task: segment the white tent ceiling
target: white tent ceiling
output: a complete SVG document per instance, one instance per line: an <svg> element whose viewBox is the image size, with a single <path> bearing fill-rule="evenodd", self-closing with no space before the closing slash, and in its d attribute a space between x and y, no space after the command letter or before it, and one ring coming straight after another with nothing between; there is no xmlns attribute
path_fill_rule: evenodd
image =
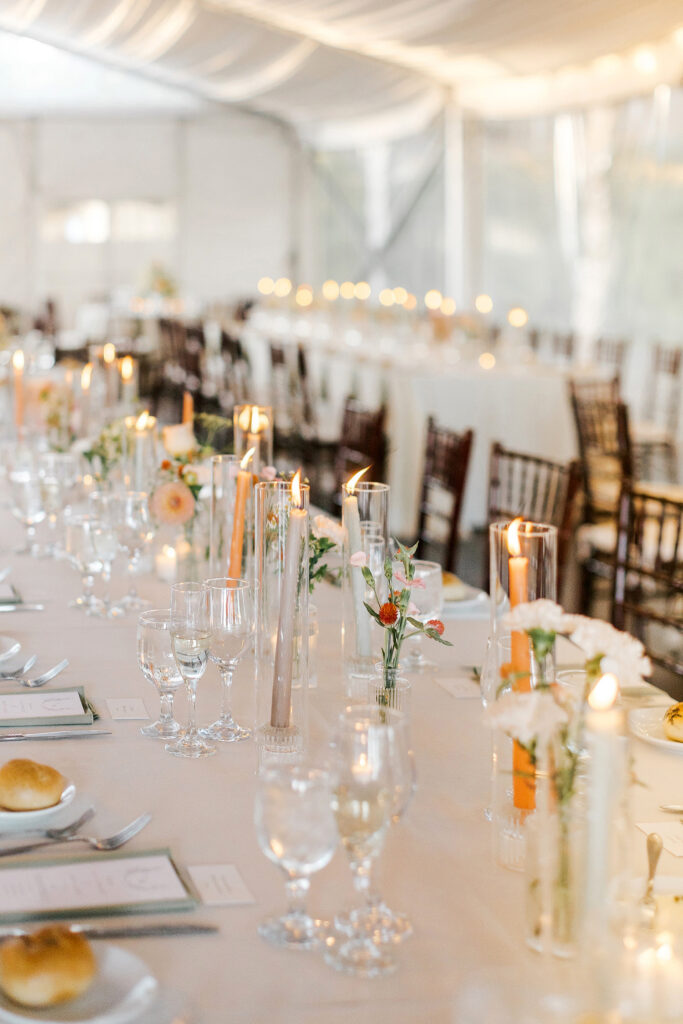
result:
<svg viewBox="0 0 683 1024"><path fill-rule="evenodd" d="M643 92L662 82L679 83L683 69L683 10L678 0L444 0L159 0L0 0L0 29L33 37L181 87L216 101L242 104L291 123L304 135L331 142L406 133L425 123L450 97L461 107L487 116L513 116Z"/></svg>

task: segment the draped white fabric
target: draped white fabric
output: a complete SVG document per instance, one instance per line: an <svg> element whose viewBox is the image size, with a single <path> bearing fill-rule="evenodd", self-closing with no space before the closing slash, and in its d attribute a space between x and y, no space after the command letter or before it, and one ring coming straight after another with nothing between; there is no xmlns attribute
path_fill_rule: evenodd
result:
<svg viewBox="0 0 683 1024"><path fill-rule="evenodd" d="M330 142L333 129L339 141L407 134L426 124L450 94L465 108L491 115L518 113L643 91L662 81L677 81L683 67L683 35L680 0L582 0L578 5L539 0L331 0L80 0L0 0L0 27L92 55L190 89L214 100L241 103L291 122L305 135Z"/></svg>

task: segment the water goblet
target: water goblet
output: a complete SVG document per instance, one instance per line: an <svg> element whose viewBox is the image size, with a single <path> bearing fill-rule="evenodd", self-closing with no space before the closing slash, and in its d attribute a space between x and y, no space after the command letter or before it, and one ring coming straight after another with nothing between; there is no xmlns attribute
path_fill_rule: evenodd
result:
<svg viewBox="0 0 683 1024"><path fill-rule="evenodd" d="M177 667L186 685L189 701L188 725L175 743L167 744L165 750L176 756L196 758L212 755L216 752L216 747L206 742L198 732L196 724L196 692L198 680L203 676L206 668L211 637L208 603L208 589L204 583L183 582L171 585L171 621L170 626L172 649Z"/></svg>
<svg viewBox="0 0 683 1024"><path fill-rule="evenodd" d="M44 554L49 557L60 557L62 552L58 535L60 519L64 506L66 494L76 483L78 472L76 456L68 452L45 452L40 454L38 461L38 470L44 507L47 515L47 522L50 539L45 547Z"/></svg>
<svg viewBox="0 0 683 1024"><path fill-rule="evenodd" d="M68 561L76 568L81 577L82 594L69 603L69 607L83 608L87 614L100 615L104 605L93 594L95 576L101 571L101 562L96 554L91 531L94 518L86 513L72 513L65 518L65 550Z"/></svg>
<svg viewBox="0 0 683 1024"><path fill-rule="evenodd" d="M36 471L27 465L23 465L11 471L9 476L13 515L22 523L26 532L26 540L24 546L15 550L15 554L27 554L35 556L39 554L40 550L35 542L36 526L44 521L46 515L40 483L40 479Z"/></svg>
<svg viewBox="0 0 683 1024"><path fill-rule="evenodd" d="M290 948L309 949L325 941L325 924L310 917L306 910L306 899L310 886L310 876L325 867L331 859L339 840L332 810L331 777L325 772L300 765L267 770L259 777L255 806L255 823L259 845L264 854L285 872L288 904L285 916L265 920L258 928L260 935L273 945Z"/></svg>
<svg viewBox="0 0 683 1024"><path fill-rule="evenodd" d="M150 515L147 492L129 491L113 497L115 521L119 546L126 554L128 558L127 570L130 578L128 593L117 603L120 607L130 611L140 611L150 606L150 602L139 597L134 580L143 551L153 536L153 528Z"/></svg>
<svg viewBox="0 0 683 1024"><path fill-rule="evenodd" d="M418 581L422 585L411 588L411 600L418 607L412 616L425 624L432 619L440 618L443 606L443 585L442 568L438 563L414 559L414 581ZM419 672L434 668L436 663L425 659L422 648L425 639L421 634L408 639L401 658L401 668L406 671Z"/></svg>
<svg viewBox="0 0 683 1024"><path fill-rule="evenodd" d="M390 732L383 719L387 712L370 705L347 709L339 720L333 747L336 772L336 782L332 803L342 844L348 856L355 890L364 903L357 913L369 912L379 901L372 887L372 866L382 850L391 818L393 805L389 738ZM330 937L324 953L326 962L338 970L364 977L371 977L390 973L396 969L396 962L387 948L375 941L371 932L350 924L350 936L340 938ZM343 933L347 921L351 919L352 910L349 915L339 915L337 923Z"/></svg>
<svg viewBox="0 0 683 1024"><path fill-rule="evenodd" d="M137 647L138 665L145 679L157 688L160 696L160 715L157 721L140 729L142 735L157 738L175 738L181 730L179 723L175 720L173 703L175 691L183 685L183 679L178 669L172 649L170 608L161 610L147 610L139 616L137 630Z"/></svg>
<svg viewBox="0 0 683 1024"><path fill-rule="evenodd" d="M222 700L220 717L200 733L207 738L223 742L233 742L242 740L250 736L250 730L244 728L234 721L231 708L231 695L233 676L254 627L254 587L245 579L215 578L207 581L211 635L209 658L218 666L222 682Z"/></svg>

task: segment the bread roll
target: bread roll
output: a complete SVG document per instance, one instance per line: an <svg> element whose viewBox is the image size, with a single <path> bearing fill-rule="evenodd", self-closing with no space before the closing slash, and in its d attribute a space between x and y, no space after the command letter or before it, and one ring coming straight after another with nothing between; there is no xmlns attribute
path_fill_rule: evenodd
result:
<svg viewBox="0 0 683 1024"><path fill-rule="evenodd" d="M90 945L84 937L63 925L50 925L42 928L32 934L8 940L0 945L0 987L9 998L24 1006L35 1008L52 1006L75 998L83 993L90 985L96 973L96 961Z"/></svg>
<svg viewBox="0 0 683 1024"><path fill-rule="evenodd" d="M0 807L12 811L27 811L47 808L58 803L63 792L66 780L59 772L49 766L39 764L27 759L15 759L7 762L0 769Z"/></svg>
<svg viewBox="0 0 683 1024"><path fill-rule="evenodd" d="M451 601L462 600L467 593L467 585L456 575L448 571L443 571L443 594L444 600Z"/></svg>
<svg viewBox="0 0 683 1024"><path fill-rule="evenodd" d="M683 702L679 702L669 707L665 713L663 723L663 728L666 738L679 742L683 742Z"/></svg>

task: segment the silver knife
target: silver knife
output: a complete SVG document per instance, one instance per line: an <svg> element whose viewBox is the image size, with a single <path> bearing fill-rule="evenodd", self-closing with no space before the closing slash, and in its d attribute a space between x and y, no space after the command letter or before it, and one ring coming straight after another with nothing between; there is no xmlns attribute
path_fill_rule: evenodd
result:
<svg viewBox="0 0 683 1024"><path fill-rule="evenodd" d="M29 611L43 611L45 606L43 604L15 603L11 603L7 604L0 604L0 612Z"/></svg>
<svg viewBox="0 0 683 1024"><path fill-rule="evenodd" d="M87 738L112 735L111 732L103 730L92 730L84 729L82 730L61 730L46 732L35 732L31 733L15 732L4 734L0 734L0 742L9 741L34 740L34 739L47 740L68 739Z"/></svg>
<svg viewBox="0 0 683 1024"><path fill-rule="evenodd" d="M206 934L216 933L220 930L217 925L198 923L172 923L114 926L71 925L71 930L92 939L113 939L143 937L159 937L181 935ZM23 928L2 928L0 932L0 941L4 939L28 934L27 930Z"/></svg>

